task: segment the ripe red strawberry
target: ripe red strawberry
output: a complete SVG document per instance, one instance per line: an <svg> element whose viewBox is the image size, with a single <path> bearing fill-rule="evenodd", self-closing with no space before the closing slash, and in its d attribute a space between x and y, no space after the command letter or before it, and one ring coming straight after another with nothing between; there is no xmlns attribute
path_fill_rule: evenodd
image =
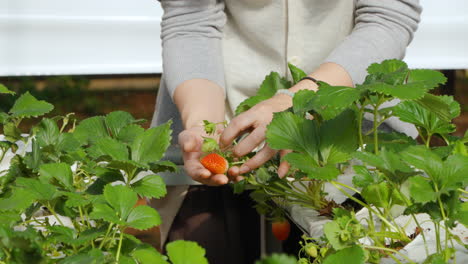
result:
<svg viewBox="0 0 468 264"><path fill-rule="evenodd" d="M227 160L218 154L214 153L212 153L203 157L200 162L207 169L214 174L223 174L227 172L228 168L228 164Z"/></svg>
<svg viewBox="0 0 468 264"><path fill-rule="evenodd" d="M282 219L284 220L277 220L272 222L272 232L273 234L278 240L283 241L287 239L289 235L290 231L290 224L288 220L286 219Z"/></svg>

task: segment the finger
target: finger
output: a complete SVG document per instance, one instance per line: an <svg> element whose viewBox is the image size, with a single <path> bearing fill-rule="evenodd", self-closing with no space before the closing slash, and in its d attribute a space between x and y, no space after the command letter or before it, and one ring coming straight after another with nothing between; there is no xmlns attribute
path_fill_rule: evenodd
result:
<svg viewBox="0 0 468 264"><path fill-rule="evenodd" d="M269 160L276 154L276 150L271 149L267 146L266 146L260 150L257 154L247 161L241 166L239 170L240 174L244 174L250 171L259 167Z"/></svg>
<svg viewBox="0 0 468 264"><path fill-rule="evenodd" d="M237 182L244 180L244 177L242 176L238 176L232 181Z"/></svg>
<svg viewBox="0 0 468 264"><path fill-rule="evenodd" d="M290 166L288 162L284 161L283 160L280 164L280 165L277 172L279 177L282 178L287 174L290 168ZM281 149L280 154L281 159L287 154L293 151L289 150L282 150Z"/></svg>
<svg viewBox="0 0 468 264"><path fill-rule="evenodd" d="M252 151L265 140L266 127L261 126L254 129L248 136L243 139L233 148L233 154L239 157L246 155Z"/></svg>
<svg viewBox="0 0 468 264"><path fill-rule="evenodd" d="M178 138L181 149L185 152L190 152L199 151L200 146L201 147L199 143L201 139L200 140L199 135L186 131L180 133Z"/></svg>
<svg viewBox="0 0 468 264"><path fill-rule="evenodd" d="M239 174L239 167L237 166L233 166L229 168L228 173L229 174L227 174L230 180L235 180L236 177L239 176L240 172Z"/></svg>
<svg viewBox="0 0 468 264"><path fill-rule="evenodd" d="M221 148L231 145L235 138L239 136L242 132L248 129L252 126L254 120L252 116L246 115L246 113L244 113L234 118L224 130L220 138L220 144Z"/></svg>

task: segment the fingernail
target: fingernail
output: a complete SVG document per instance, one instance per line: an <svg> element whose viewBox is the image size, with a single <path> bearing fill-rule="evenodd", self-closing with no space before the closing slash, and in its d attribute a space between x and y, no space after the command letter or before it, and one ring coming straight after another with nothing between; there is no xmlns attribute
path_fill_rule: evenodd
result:
<svg viewBox="0 0 468 264"><path fill-rule="evenodd" d="M247 166L246 165L242 165L239 170L239 173L242 174L249 172L251 169Z"/></svg>

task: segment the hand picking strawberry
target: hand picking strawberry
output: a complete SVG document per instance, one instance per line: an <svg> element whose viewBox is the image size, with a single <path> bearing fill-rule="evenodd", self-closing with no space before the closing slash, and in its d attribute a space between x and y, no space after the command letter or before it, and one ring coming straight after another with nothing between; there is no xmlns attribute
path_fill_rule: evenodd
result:
<svg viewBox="0 0 468 264"><path fill-rule="evenodd" d="M210 137L204 137L202 148L202 151L207 155L203 155L200 160L201 164L213 174L225 174L232 165L236 165L245 161L236 161L229 149L225 150L221 150L217 141ZM214 123L204 120L204 127L205 131L208 136L213 136L217 134L217 125L222 124L226 127L226 122L220 123Z"/></svg>

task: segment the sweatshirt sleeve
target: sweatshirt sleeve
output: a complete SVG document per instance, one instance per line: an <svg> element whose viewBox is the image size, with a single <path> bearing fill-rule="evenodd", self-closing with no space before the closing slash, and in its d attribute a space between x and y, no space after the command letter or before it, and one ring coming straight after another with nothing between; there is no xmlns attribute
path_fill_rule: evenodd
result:
<svg viewBox="0 0 468 264"><path fill-rule="evenodd" d="M371 63L380 62L386 59L402 59L408 46L412 39L419 23L422 9L418 0L356 0L355 5L355 27L351 33L328 57L325 62L332 62L341 65L350 75L354 84L359 84L364 81L366 74L366 69Z"/></svg>
<svg viewBox="0 0 468 264"><path fill-rule="evenodd" d="M224 4L219 0L161 0L161 5L163 9L164 13L161 24L161 31L163 67L163 73L167 88L172 99L176 87L186 80L195 79L207 79L217 84L224 89L224 74L221 45L222 31L226 21L226 17L224 11Z"/></svg>

